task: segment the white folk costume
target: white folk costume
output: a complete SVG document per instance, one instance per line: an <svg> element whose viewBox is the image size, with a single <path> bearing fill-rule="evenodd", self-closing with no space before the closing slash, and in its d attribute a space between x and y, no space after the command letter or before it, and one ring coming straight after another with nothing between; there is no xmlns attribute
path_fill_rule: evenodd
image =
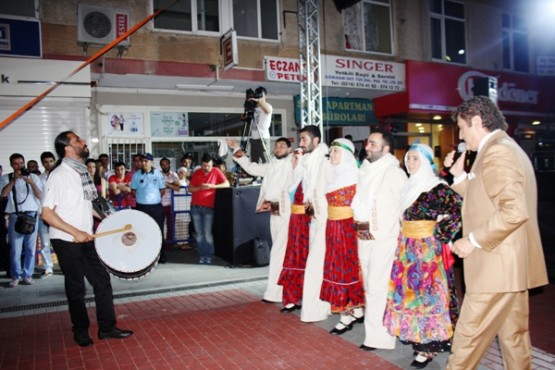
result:
<svg viewBox="0 0 555 370"><path fill-rule="evenodd" d="M364 325L365 329L365 339L363 344L368 347L384 349L395 349L396 338L388 333L383 324L383 317L386 303L389 279L397 245L397 240L400 229L401 203L401 191L407 180L405 172L400 168L398 160L391 153L387 153L373 163L364 160L359 171L359 177L356 193L352 203L355 222L369 222L369 230L375 240L359 240L359 255L364 283L366 302Z"/></svg>
<svg viewBox="0 0 555 370"><path fill-rule="evenodd" d="M329 303L320 300L320 292L323 279L323 270L325 254L325 233L327 218L326 182L331 168L327 158L328 148L326 144L321 143L310 153L304 154L297 167L302 174L304 197L304 202L310 202L315 210L311 221L309 239L309 252L305 271L301 315L301 322L315 322L325 320L331 312Z"/></svg>
<svg viewBox="0 0 555 370"><path fill-rule="evenodd" d="M291 204L288 192L288 187L291 176L292 167L291 160L292 154L280 159L273 157L269 163L254 163L246 156L234 159L246 172L253 176L259 177L263 177L262 183L257 204L257 210L261 206L264 201L279 202L279 215L272 214L270 218L270 227L272 242L267 286L264 295L264 299L271 302L282 303L282 286L277 284L282 269L288 238L288 228L291 210Z"/></svg>

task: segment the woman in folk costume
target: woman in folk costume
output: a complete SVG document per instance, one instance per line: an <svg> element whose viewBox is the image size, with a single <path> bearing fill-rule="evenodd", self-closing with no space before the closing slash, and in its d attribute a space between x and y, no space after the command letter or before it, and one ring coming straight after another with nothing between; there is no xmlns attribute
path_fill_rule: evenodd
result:
<svg viewBox="0 0 555 370"><path fill-rule="evenodd" d="M412 144L405 156L405 163L410 177L402 192L402 225L389 285L387 302L384 318L384 325L391 335L397 336L402 342L412 344L416 357L410 366L420 369L426 367L438 352L449 351L456 321L458 317L458 304L454 286L454 278L452 266L454 260L450 252L449 244L461 228L461 198L442 180L434 173L433 152L429 146L422 144Z"/></svg>
<svg viewBox="0 0 555 370"><path fill-rule="evenodd" d="M331 303L331 312L340 314L340 322L329 332L334 335L340 335L352 329L354 322L363 323L363 310L365 298L358 254L358 238L354 227L353 212L350 206L355 193L358 176L358 169L357 162L354 156L354 146L352 142L346 139L335 139L330 146L330 161L332 170L327 182L326 195L328 203L328 217L326 227L326 246L323 281L320 293L320 299Z"/></svg>
<svg viewBox="0 0 555 370"><path fill-rule="evenodd" d="M287 245L282 270L278 280L278 285L283 286L283 302L284 308L280 311L284 313L292 312L301 308L306 262L308 257L309 247L309 232L311 217L305 213L303 187L303 183L300 176L296 176L294 171L292 184L289 189L289 193L291 200L291 212L288 229L289 229ZM302 157L302 151L297 149L293 154L292 161L294 168L301 165Z"/></svg>

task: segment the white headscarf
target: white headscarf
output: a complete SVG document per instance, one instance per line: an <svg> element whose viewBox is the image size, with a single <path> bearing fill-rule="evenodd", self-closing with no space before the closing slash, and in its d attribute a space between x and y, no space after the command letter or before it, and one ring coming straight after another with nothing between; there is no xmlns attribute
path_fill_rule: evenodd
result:
<svg viewBox="0 0 555 370"><path fill-rule="evenodd" d="M403 213L422 193L432 189L439 184L442 183L446 184L446 182L438 177L434 171L435 164L433 162L433 150L427 145L419 143L415 143L410 146L404 158L405 164L406 164L409 152L410 151L415 151L418 153L420 160L420 166L416 173L409 173L410 177L401 192L401 205Z"/></svg>
<svg viewBox="0 0 555 370"><path fill-rule="evenodd" d="M332 170L326 186L326 192L332 192L332 191L356 184L358 179L358 167L357 162L354 156L354 144L348 139L339 138L332 142L330 147L336 147L340 148L342 154L341 156L340 163L336 165L332 164Z"/></svg>

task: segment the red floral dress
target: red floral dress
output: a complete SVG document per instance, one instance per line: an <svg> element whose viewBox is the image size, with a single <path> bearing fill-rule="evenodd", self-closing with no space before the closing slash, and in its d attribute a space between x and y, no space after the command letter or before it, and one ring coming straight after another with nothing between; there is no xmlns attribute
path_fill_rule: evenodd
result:
<svg viewBox="0 0 555 370"><path fill-rule="evenodd" d="M309 237L310 217L305 214L296 214L292 213L290 217L288 236L288 241L282 271L278 280L278 284L283 286L283 302L284 306L291 304L301 305L303 290L304 276L309 247ZM293 205L303 205L303 193L302 184L301 182L295 192Z"/></svg>
<svg viewBox="0 0 555 370"><path fill-rule="evenodd" d="M358 241L353 218L351 217L346 219L336 220L327 219L326 230L326 250L322 285L320 295L321 300L329 302L333 313L349 313L355 308L364 306L365 299L358 252ZM353 198L356 190L356 184L330 192L326 194L329 207L350 207Z"/></svg>

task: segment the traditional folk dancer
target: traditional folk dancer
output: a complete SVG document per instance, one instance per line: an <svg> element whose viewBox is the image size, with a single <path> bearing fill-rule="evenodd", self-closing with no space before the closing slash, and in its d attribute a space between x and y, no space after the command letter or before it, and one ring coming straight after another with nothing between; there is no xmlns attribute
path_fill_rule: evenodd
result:
<svg viewBox="0 0 555 370"><path fill-rule="evenodd" d="M234 150L233 158L249 175L263 178L256 207L257 212L271 211L270 227L272 242L267 286L262 299L266 302L278 303L283 301L283 287L277 283L283 266L288 237L288 229L291 205L287 188L291 177L292 165L291 144L287 138L283 137L276 140L274 150L274 156L269 163L253 163L238 146L234 140L227 140L228 146Z"/></svg>
<svg viewBox="0 0 555 370"><path fill-rule="evenodd" d="M440 352L449 351L456 321L458 317L458 306L452 265L454 261L449 245L462 226L460 210L462 200L449 186L434 173L433 152L429 146L422 144L412 144L405 156L405 164L410 175L409 179L402 191L402 224L396 254L391 273L384 323L390 334L396 336L404 343L411 343L417 355L411 365L414 368L423 369Z"/></svg>
<svg viewBox="0 0 555 370"><path fill-rule="evenodd" d="M364 284L366 301L364 321L365 331L365 339L360 348L365 351L371 351L377 348L386 349L394 349L396 340L383 325L383 317L386 304L388 285L400 227L401 204L400 199L402 189L407 180L405 172L400 168L398 160L393 156L394 144L392 135L388 132L375 132L370 135L366 146L367 158L360 167L356 192L352 205L357 233L359 240L359 256Z"/></svg>
<svg viewBox="0 0 555 370"><path fill-rule="evenodd" d="M333 335L340 335L352 329L354 322L363 323L364 291L358 254L358 240L354 225L353 214L350 206L355 193L358 176L358 169L357 162L354 156L354 146L352 142L346 139L336 139L330 145L330 162L332 169L327 185L328 216L326 228L326 245L323 280L319 299L331 303L331 312L341 314L339 323L329 332Z"/></svg>

